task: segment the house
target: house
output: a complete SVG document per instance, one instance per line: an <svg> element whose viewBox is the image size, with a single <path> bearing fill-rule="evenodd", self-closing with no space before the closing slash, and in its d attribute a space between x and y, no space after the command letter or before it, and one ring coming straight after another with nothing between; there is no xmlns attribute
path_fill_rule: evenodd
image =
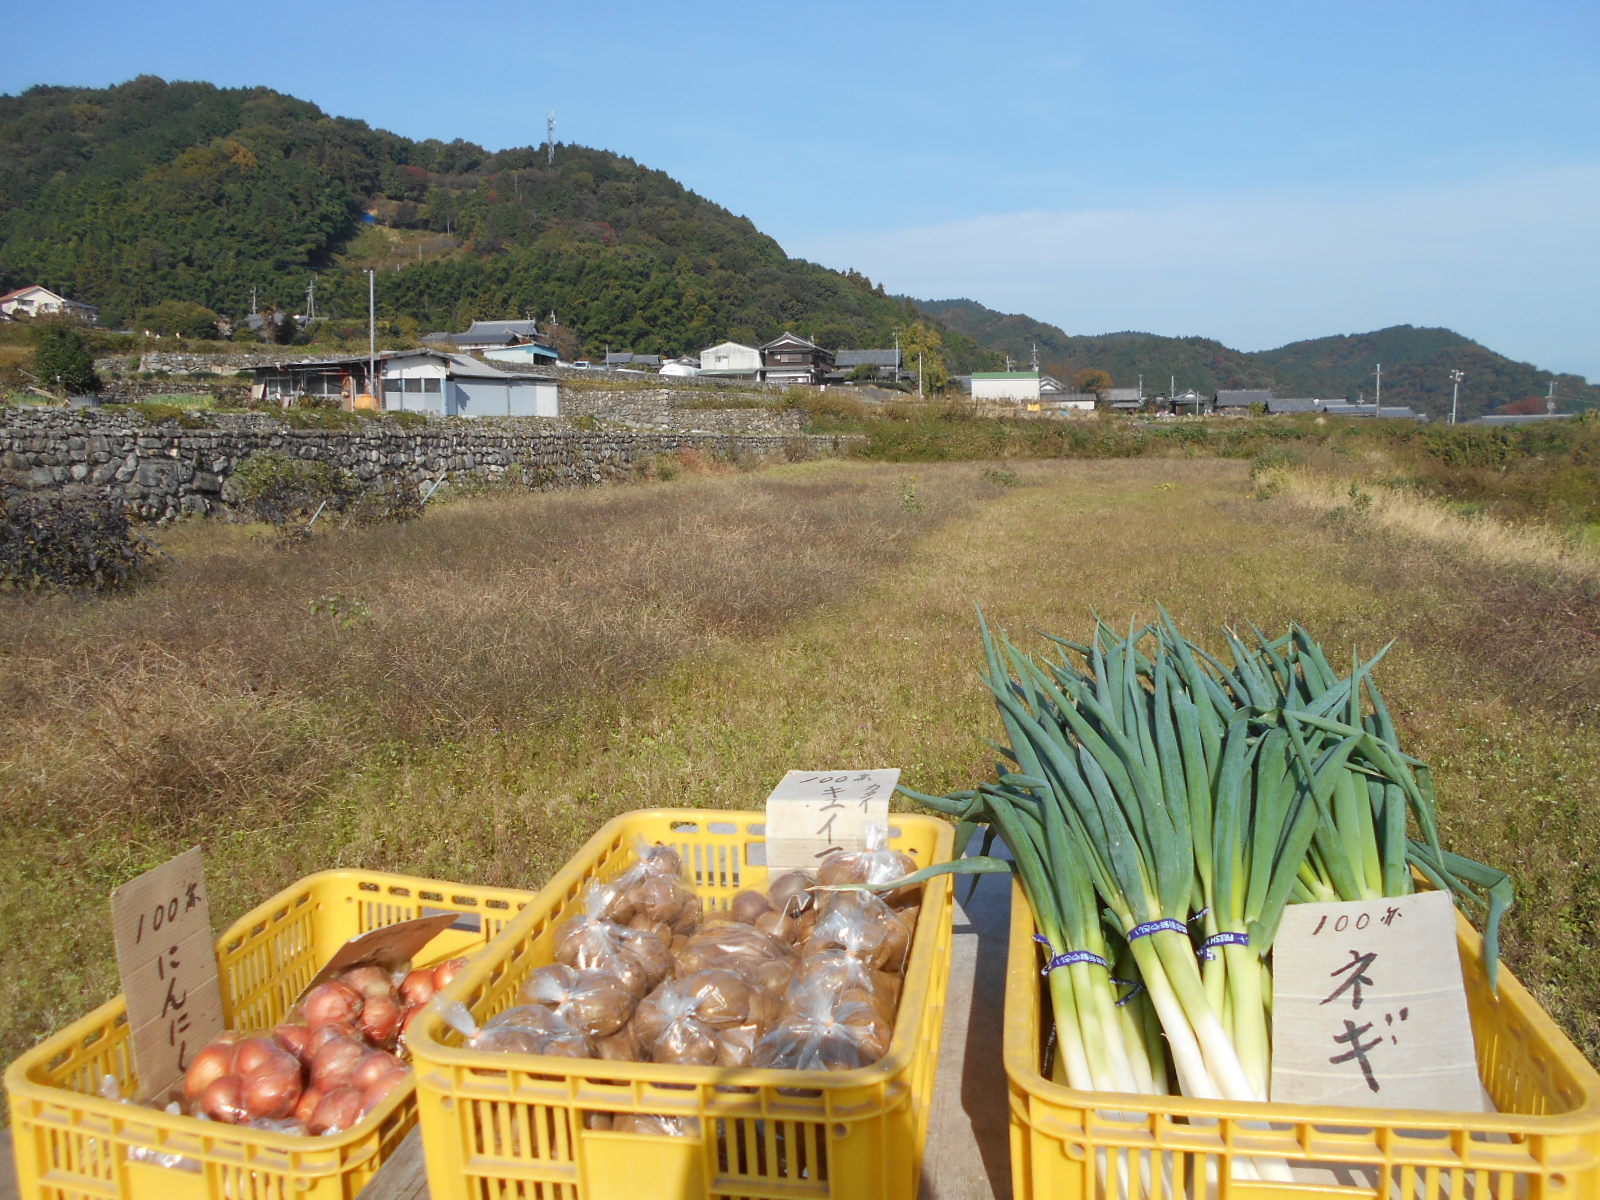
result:
<svg viewBox="0 0 1600 1200"><path fill-rule="evenodd" d="M661 356L654 354L637 354L625 352L607 352L604 362L605 369L632 369L657 371L661 365Z"/></svg>
<svg viewBox="0 0 1600 1200"><path fill-rule="evenodd" d="M443 416L558 416L557 382L553 377L502 370L471 358L431 349L382 353L376 361L384 410L411 411ZM370 396L367 358L305 360L252 368L256 381L253 391L256 400L289 402L314 397L337 399L346 409L361 406L361 398Z"/></svg>
<svg viewBox="0 0 1600 1200"><path fill-rule="evenodd" d="M1038 371L1004 371L1000 372L975 372L971 377L971 387L972 399L976 402L988 401L1037 402L1041 399L1042 389L1045 377Z"/></svg>
<svg viewBox="0 0 1600 1200"><path fill-rule="evenodd" d="M518 345L487 349L479 352L482 357L498 362L531 367L543 367L554 366L558 360L558 354L553 348L534 342L529 342Z"/></svg>
<svg viewBox="0 0 1600 1200"><path fill-rule="evenodd" d="M1321 411L1325 416L1359 417L1371 418L1377 416L1386 419L1396 420L1427 421L1426 415L1417 413L1408 406L1394 405L1383 405L1380 411L1376 405L1356 404L1337 401L1329 401L1323 404Z"/></svg>
<svg viewBox="0 0 1600 1200"><path fill-rule="evenodd" d="M1249 390L1220 390L1215 394L1214 411L1232 413L1236 415L1242 412L1246 413L1256 406L1260 406L1262 411L1269 411L1273 395L1270 390L1253 389Z"/></svg>
<svg viewBox="0 0 1600 1200"><path fill-rule="evenodd" d="M661 366L658 373L665 376L692 377L701 373L699 360L690 356L685 356L666 361Z"/></svg>
<svg viewBox="0 0 1600 1200"><path fill-rule="evenodd" d="M701 352L699 374L716 378L737 379L756 381L760 379L763 364L761 351L756 348L729 341L707 348Z"/></svg>
<svg viewBox="0 0 1600 1200"><path fill-rule="evenodd" d="M790 332L785 333L760 347L762 362L762 378L768 382L792 385L811 385L823 383L828 373L835 365L834 355L813 343Z"/></svg>
<svg viewBox="0 0 1600 1200"><path fill-rule="evenodd" d="M1266 411L1273 415L1318 413L1327 402L1316 398L1280 398L1274 397L1267 402Z"/></svg>
<svg viewBox="0 0 1600 1200"><path fill-rule="evenodd" d="M29 317L49 315L62 315L92 324L98 322L98 310L96 306L69 299L39 285L31 285L0 295L0 311L11 317Z"/></svg>
<svg viewBox="0 0 1600 1200"><path fill-rule="evenodd" d="M1111 388L1102 393L1102 398L1111 410L1123 412L1135 412L1143 408L1145 399L1140 387L1132 388Z"/></svg>
<svg viewBox="0 0 1600 1200"><path fill-rule="evenodd" d="M521 345L533 342L538 338L537 322L532 320L474 320L467 331L460 333L430 333L423 341L448 344L456 350L464 352Z"/></svg>
<svg viewBox="0 0 1600 1200"><path fill-rule="evenodd" d="M1174 414L1181 414L1187 411L1191 411L1197 415L1205 411L1208 402L1192 388L1173 397L1166 402Z"/></svg>
<svg viewBox="0 0 1600 1200"><path fill-rule="evenodd" d="M834 354L835 369L829 376L829 382L843 382L858 371L876 381L900 382L909 376L903 369L902 357L898 347L882 349L841 349Z"/></svg>

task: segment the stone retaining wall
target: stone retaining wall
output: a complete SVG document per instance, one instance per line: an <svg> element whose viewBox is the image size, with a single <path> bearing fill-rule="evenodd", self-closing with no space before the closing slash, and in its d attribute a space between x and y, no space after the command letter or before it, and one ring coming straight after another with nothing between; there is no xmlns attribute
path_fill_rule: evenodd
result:
<svg viewBox="0 0 1600 1200"><path fill-rule="evenodd" d="M649 389L609 390L561 388L559 399L560 415L568 420L586 417L651 430L782 435L799 434L805 415L797 409L773 407L773 398L699 393L698 400L754 399L758 402L746 407L715 408L684 405L685 392L674 389Z"/></svg>
<svg viewBox="0 0 1600 1200"><path fill-rule="evenodd" d="M855 437L576 430L536 419L430 419L425 425L404 427L384 418L364 420L348 430L298 429L271 416L208 414L184 423L147 424L138 414L121 411L16 408L0 410L0 485L32 491L62 490L119 500L144 520L167 520L186 513L211 513L223 509L222 489L227 476L248 456L268 449L319 461L348 471L373 486L423 491L441 478L507 481L543 491L588 486L632 476L654 456L688 449L735 460L795 461L844 454Z"/></svg>

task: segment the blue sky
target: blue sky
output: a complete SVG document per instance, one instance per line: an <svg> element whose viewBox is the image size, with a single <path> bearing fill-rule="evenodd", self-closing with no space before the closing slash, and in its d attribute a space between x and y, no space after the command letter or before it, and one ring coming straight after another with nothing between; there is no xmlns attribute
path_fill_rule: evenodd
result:
<svg viewBox="0 0 1600 1200"><path fill-rule="evenodd" d="M546 110L557 110L558 138L625 153L751 220L796 256L863 271L892 290L932 299L963 296L1089 334L1125 329L1213 337L1243 350L1400 323L1448 326L1514 358L1600 380L1600 11L1594 0L1450 1L1065 0L1058 3L912 3L507 5L414 3L114 4L85 0L69 6L16 5L7 17L0 92L44 82L101 86L142 74L276 88L408 137L462 138L494 148L542 142Z"/></svg>

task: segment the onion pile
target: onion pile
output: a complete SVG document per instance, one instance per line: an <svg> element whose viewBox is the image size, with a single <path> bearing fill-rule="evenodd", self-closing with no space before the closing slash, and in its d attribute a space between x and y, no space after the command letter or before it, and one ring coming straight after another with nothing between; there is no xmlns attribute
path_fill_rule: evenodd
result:
<svg viewBox="0 0 1600 1200"><path fill-rule="evenodd" d="M798 870L775 877L765 891L741 890L725 910L708 912L683 875L679 856L666 847L643 848L639 862L606 885L591 886L581 914L556 929L553 964L532 970L520 987L515 1005L467 1036L474 1049L697 1066L846 1070L868 1065L887 1054L921 892L918 884L881 893L819 890L818 884L888 883L917 869L909 856L885 848L881 841L862 852L834 855L816 876ZM590 1112L589 1128L685 1135L694 1132L694 1119L643 1113Z"/></svg>
<svg viewBox="0 0 1600 1200"><path fill-rule="evenodd" d="M383 1103L409 1077L410 1067L402 1060L404 1031L417 1010L465 964L461 959L395 976L379 965L359 965L313 988L285 1021L269 1032L228 1032L202 1050L190 1065L183 1082L184 1111L215 1121L310 1135L332 1134L349 1128Z"/></svg>

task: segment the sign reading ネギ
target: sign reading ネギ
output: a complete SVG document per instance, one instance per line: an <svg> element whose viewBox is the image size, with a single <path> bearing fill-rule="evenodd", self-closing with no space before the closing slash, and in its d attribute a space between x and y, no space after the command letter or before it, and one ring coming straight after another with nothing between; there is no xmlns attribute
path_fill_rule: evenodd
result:
<svg viewBox="0 0 1600 1200"><path fill-rule="evenodd" d="M1482 1097L1456 939L1454 910L1448 893L1429 892L1370 901L1288 905L1273 945L1273 1055L1271 1097L1275 1103L1303 1103L1455 1111L1482 1111Z"/></svg>
<svg viewBox="0 0 1600 1200"><path fill-rule="evenodd" d="M814 870L823 859L835 853L866 848L865 835L868 826L887 827L888 801L899 779L899 768L850 771L789 771L766 801L766 841L768 870L774 872L796 869Z"/></svg>
<svg viewBox="0 0 1600 1200"><path fill-rule="evenodd" d="M119 970L126 999L134 1066L141 1084L141 1099L161 1104L179 1083L195 1055L224 1029L216 958L205 889L203 855L197 846L111 892L112 921Z"/></svg>

